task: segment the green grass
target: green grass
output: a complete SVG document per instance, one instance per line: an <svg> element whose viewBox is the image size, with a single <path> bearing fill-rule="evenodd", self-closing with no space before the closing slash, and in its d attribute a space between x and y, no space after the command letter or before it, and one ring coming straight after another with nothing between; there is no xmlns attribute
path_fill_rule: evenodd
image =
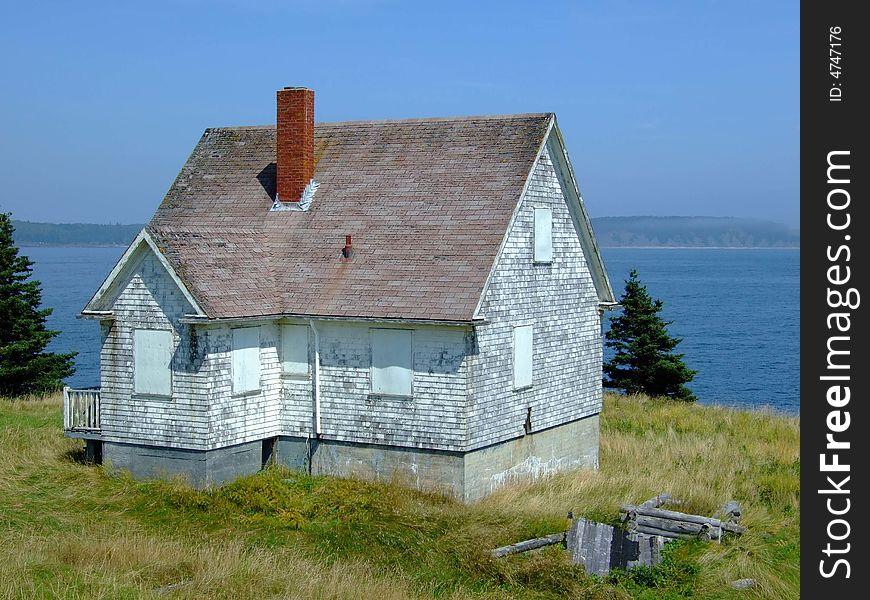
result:
<svg viewBox="0 0 870 600"><path fill-rule="evenodd" d="M536 483L510 486L468 507L444 496L410 490L396 483L375 483L320 477L274 468L219 488L195 491L180 481L140 482L81 462L81 443L61 436L59 399L0 402L0 535L0 598L375 598L387 600L394 598L799 598L799 420L758 412L742 412L645 399L608 396L602 417L601 470L561 474ZM557 547L496 561L487 554L490 548L566 528L566 512L615 523L620 503L642 501L663 490L686 501L680 509L710 515L725 501L734 498L742 503L747 534L718 543L671 543L662 566L589 578ZM753 577L759 584L751 590L732 590L729 581ZM161 594L160 587L184 584Z"/></svg>

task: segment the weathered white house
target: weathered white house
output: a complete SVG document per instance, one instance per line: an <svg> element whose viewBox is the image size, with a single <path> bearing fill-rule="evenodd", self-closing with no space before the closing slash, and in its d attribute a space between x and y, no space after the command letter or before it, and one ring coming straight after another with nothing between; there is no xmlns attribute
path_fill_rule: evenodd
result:
<svg viewBox="0 0 870 600"><path fill-rule="evenodd" d="M102 334L100 390L66 390L66 435L87 438L89 450L139 477L183 473L200 486L258 470L269 460L318 473L389 477L397 475L418 486L445 489L467 499L479 498L508 480L597 465L602 357L600 314L614 299L554 114L313 124L314 92L301 87L279 90L277 126L207 129L148 225L136 238L80 314L99 321Z"/></svg>

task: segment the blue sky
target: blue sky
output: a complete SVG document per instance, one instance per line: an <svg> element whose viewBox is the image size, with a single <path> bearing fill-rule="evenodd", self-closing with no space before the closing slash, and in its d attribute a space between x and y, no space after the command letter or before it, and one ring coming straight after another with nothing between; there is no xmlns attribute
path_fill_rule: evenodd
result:
<svg viewBox="0 0 870 600"><path fill-rule="evenodd" d="M174 2L4 2L0 8L0 131L0 208L18 219L55 222L140 223L148 220L204 129L210 126L275 123L275 90L285 85L305 85L316 90L317 121L556 111L590 216L651 215L704 215L754 217L799 225L799 3L771 1L725 1L419 2L334 0L308 1L179 0Z"/></svg>

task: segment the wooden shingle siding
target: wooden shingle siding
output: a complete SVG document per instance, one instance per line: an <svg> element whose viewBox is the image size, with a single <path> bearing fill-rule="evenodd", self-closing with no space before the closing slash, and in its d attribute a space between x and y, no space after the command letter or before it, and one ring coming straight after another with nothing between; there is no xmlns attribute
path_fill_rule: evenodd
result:
<svg viewBox="0 0 870 600"><path fill-rule="evenodd" d="M321 324L321 412L323 435L330 439L423 448L461 449L465 436L465 420L464 411L467 382L467 333L464 328L420 326L413 329L413 391L410 397L371 394L371 365L370 324Z"/></svg>
<svg viewBox="0 0 870 600"><path fill-rule="evenodd" d="M311 379L285 379L283 383L282 398L282 434L299 437L304 437L314 434L314 404Z"/></svg>
<svg viewBox="0 0 870 600"><path fill-rule="evenodd" d="M303 327L307 335L303 337L303 341L307 341L307 374L300 373L281 374L281 426L282 434L297 437L306 437L314 434L314 417L313 376L314 346L313 337L308 321L286 321L287 329L296 331L296 336L301 335L300 331ZM279 327L280 332L284 331L286 327ZM297 359L302 357L298 354Z"/></svg>
<svg viewBox="0 0 870 600"><path fill-rule="evenodd" d="M204 356L202 346L192 341L190 329L177 321L193 309L154 254L142 247L131 259L125 276L114 288L108 303L115 316L115 321L102 323L101 373L102 431L104 440L200 449L207 447L209 426L207 380L197 366ZM136 394L133 388L133 333L136 328L172 331L174 352L172 359L172 396L168 398Z"/></svg>
<svg viewBox="0 0 870 600"><path fill-rule="evenodd" d="M209 448L217 448L277 436L281 431L281 411L282 401L280 367L278 355L279 329L275 323L259 325L260 351L260 386L258 391L242 394L234 394L232 387L232 329L228 326L214 326L206 328L209 348L208 359L205 368L210 385L210 409Z"/></svg>
<svg viewBox="0 0 870 600"><path fill-rule="evenodd" d="M523 435L528 408L532 409L532 431L538 431L600 412L602 395L601 380L602 348L597 295L559 180L550 158L552 144L548 144L531 176L531 180L494 271L480 311L489 324L477 328L478 355L473 359L468 416L468 448L473 449ZM533 323L533 385L527 389L513 390L513 326ZM534 208L552 209L553 251L552 264L534 264Z"/></svg>

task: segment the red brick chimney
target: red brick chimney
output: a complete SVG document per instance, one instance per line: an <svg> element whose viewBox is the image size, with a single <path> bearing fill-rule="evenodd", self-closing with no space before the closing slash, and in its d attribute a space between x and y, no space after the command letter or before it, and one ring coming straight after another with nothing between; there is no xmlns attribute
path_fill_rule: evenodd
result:
<svg viewBox="0 0 870 600"><path fill-rule="evenodd" d="M303 87L287 87L277 91L277 196L281 202L299 202L304 189L312 179L314 174L314 91Z"/></svg>

